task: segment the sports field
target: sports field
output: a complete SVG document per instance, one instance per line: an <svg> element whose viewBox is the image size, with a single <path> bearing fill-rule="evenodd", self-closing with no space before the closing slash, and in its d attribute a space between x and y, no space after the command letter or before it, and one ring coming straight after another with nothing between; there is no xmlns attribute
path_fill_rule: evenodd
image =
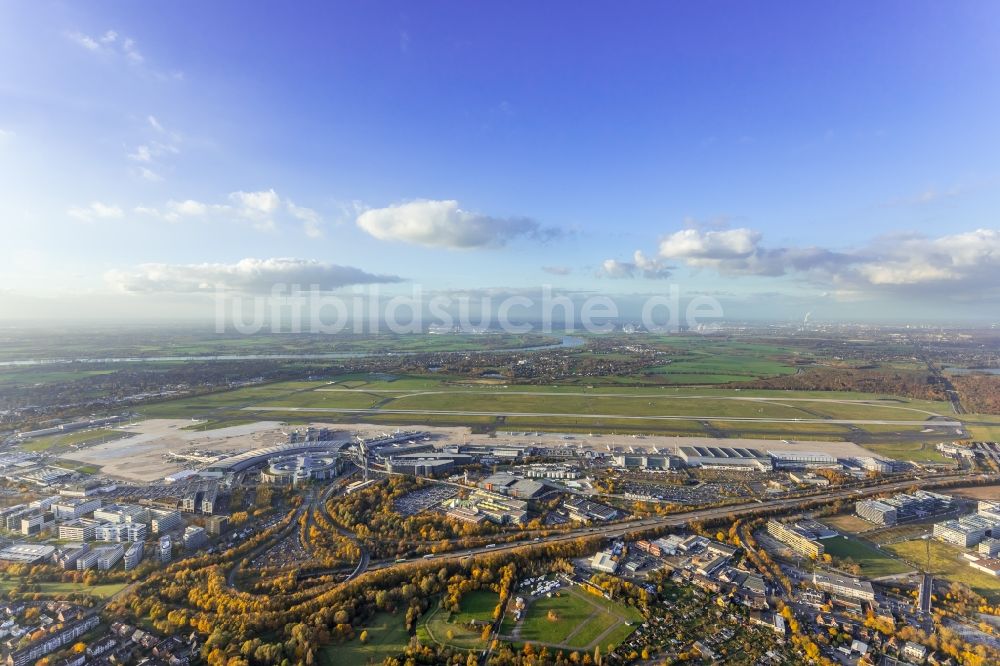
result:
<svg viewBox="0 0 1000 666"><path fill-rule="evenodd" d="M838 560L849 559L861 566L861 575L867 578L876 578L884 576L898 574L913 570L913 567L897 560L872 546L859 540L840 536L822 540L825 551L833 557L836 564Z"/></svg>
<svg viewBox="0 0 1000 666"><path fill-rule="evenodd" d="M357 637L349 642L325 647L320 653L320 663L329 666L365 666L369 664L382 664L385 658L398 655L403 652L410 639L405 629L405 619L403 614L378 613L362 627L356 628ZM367 641L363 644L360 639L362 631L367 631Z"/></svg>
<svg viewBox="0 0 1000 666"><path fill-rule="evenodd" d="M561 589L551 597L541 597L530 603L521 622L516 626L505 622L504 631L510 632L502 638L515 643L529 643L573 650L592 650L599 644L603 651L610 646L616 646L634 631L635 625L643 620L641 613L637 610L588 593L575 587Z"/></svg>

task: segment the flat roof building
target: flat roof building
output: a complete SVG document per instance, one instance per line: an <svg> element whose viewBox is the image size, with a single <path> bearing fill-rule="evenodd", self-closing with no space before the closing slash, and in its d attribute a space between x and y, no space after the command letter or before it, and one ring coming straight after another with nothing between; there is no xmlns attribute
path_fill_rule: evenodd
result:
<svg viewBox="0 0 1000 666"><path fill-rule="evenodd" d="M814 573L813 582L819 589L834 595L861 600L872 601L876 598L871 583L857 579L829 574Z"/></svg>
<svg viewBox="0 0 1000 666"><path fill-rule="evenodd" d="M689 466L700 466L715 467L725 469L745 469L757 471L769 471L773 468L771 458L765 453L759 450L740 447L690 446L682 446L678 448L679 457Z"/></svg>

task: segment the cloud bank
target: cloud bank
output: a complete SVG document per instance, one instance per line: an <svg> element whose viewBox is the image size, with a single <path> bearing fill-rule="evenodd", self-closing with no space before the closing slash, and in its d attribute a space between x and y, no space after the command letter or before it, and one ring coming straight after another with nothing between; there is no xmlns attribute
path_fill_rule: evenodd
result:
<svg viewBox="0 0 1000 666"><path fill-rule="evenodd" d="M295 258L277 258L263 259L247 258L235 263L170 264L158 263L142 264L130 270L112 270L105 274L105 280L118 291L129 293L193 293L220 290L248 293L268 293L277 285L296 285L304 291L317 284L322 291L355 285L402 282L399 276L371 274L358 268Z"/></svg>
<svg viewBox="0 0 1000 666"><path fill-rule="evenodd" d="M899 292L945 295L959 299L1000 296L1000 230L986 228L933 238L916 234L909 234L880 237L859 248L839 251L814 246L802 247L768 247L763 242L763 233L746 228L725 230L683 229L667 236L659 243L658 256L696 268L711 269L727 277L791 275L816 285L839 290L844 293ZM607 260L605 264L606 271L627 274L630 265Z"/></svg>

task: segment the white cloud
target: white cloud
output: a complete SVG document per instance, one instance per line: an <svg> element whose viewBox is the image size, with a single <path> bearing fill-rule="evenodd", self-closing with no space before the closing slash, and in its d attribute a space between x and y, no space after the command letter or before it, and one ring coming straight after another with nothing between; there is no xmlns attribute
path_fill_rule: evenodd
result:
<svg viewBox="0 0 1000 666"><path fill-rule="evenodd" d="M857 297L879 291L904 291L963 299L1000 297L1000 230L983 229L931 238L916 234L891 236L876 239L862 247L840 251L817 247L766 247L759 232L748 229L709 231L686 229L667 236L660 244L660 257L675 260L696 268L708 268L730 277L791 275L813 284ZM612 264L605 267L607 272L623 273L629 265Z"/></svg>
<svg viewBox="0 0 1000 666"><path fill-rule="evenodd" d="M106 204L98 201L95 201L86 206L75 206L68 209L67 214L77 219L89 222L101 219L118 219L124 217L124 212L119 206Z"/></svg>
<svg viewBox="0 0 1000 666"><path fill-rule="evenodd" d="M101 50L101 44L96 40L80 32L75 32L67 34L67 36L71 41L88 50L93 51L97 51Z"/></svg>
<svg viewBox="0 0 1000 666"><path fill-rule="evenodd" d="M761 237L760 233L747 229L734 229L718 231L705 231L692 228L678 231L664 238L659 244L659 256L670 259L683 258L689 261L700 259L712 260L745 257L754 252Z"/></svg>
<svg viewBox="0 0 1000 666"><path fill-rule="evenodd" d="M357 226L379 240L396 241L435 248L461 249L501 247L511 240L520 237L543 239L558 235L555 230L541 228L536 221L526 218L499 218L460 209L457 200L419 200L407 203L365 211L358 216L356 222Z"/></svg>
<svg viewBox="0 0 1000 666"><path fill-rule="evenodd" d="M253 192L239 191L228 194L228 203L217 204L198 201L193 199L181 200L170 200L161 208L150 206L138 206L134 210L138 213L172 222L191 217L206 217L250 222L254 228L260 231L272 231L278 228L279 223L286 224L294 221L302 223L303 234L311 238L318 238L322 236L323 217L316 211L282 199L274 189Z"/></svg>
<svg viewBox="0 0 1000 666"><path fill-rule="evenodd" d="M166 131L163 126L156 117L152 115L148 115L147 120L148 124L155 130L160 133L165 133Z"/></svg>
<svg viewBox="0 0 1000 666"><path fill-rule="evenodd" d="M287 203L287 209L291 216L299 220L303 223L303 230L307 237L312 238L321 238L324 234L322 227L322 218L315 210L305 207L296 206L290 199Z"/></svg>
<svg viewBox="0 0 1000 666"><path fill-rule="evenodd" d="M665 279L671 275L671 268L661 260L649 258L642 251L635 251L632 262L625 262L614 259L607 259L602 264L597 276L613 279L621 279L639 277L650 279Z"/></svg>
<svg viewBox="0 0 1000 666"><path fill-rule="evenodd" d="M162 176L147 167L141 166L143 167L138 167L138 173L141 178L147 181L152 182L158 182L163 180Z"/></svg>
<svg viewBox="0 0 1000 666"><path fill-rule="evenodd" d="M113 270L105 273L105 280L116 290L131 293L184 293L211 292L217 289L247 293L269 293L275 285L296 286L305 291L316 285L325 291L352 285L399 282L403 279L392 275L375 275L353 267L295 258L277 258L263 259L247 258L232 264L213 263L191 264L143 264L129 270Z"/></svg>
<svg viewBox="0 0 1000 666"><path fill-rule="evenodd" d="M558 265L556 266L543 266L541 271L554 275L563 276L568 275L573 272L571 267Z"/></svg>
<svg viewBox="0 0 1000 666"><path fill-rule="evenodd" d="M66 33L66 37L73 43L93 53L103 55L107 60L120 59L129 64L144 74L151 75L160 80L183 80L183 72L175 71L167 73L152 70L146 66L146 59L141 52L135 39L120 34L116 31L110 29L98 36L94 37L78 31Z"/></svg>

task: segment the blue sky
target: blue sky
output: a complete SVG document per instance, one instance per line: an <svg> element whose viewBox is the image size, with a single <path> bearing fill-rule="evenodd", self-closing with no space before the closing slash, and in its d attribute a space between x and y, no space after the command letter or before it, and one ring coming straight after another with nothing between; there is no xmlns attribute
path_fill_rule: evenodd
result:
<svg viewBox="0 0 1000 666"><path fill-rule="evenodd" d="M660 293L672 282L688 293L712 293L726 299L731 312L773 316L925 318L929 305L941 316L994 318L1000 282L1000 39L1000 4L984 2L790 3L340 3L176 2L0 3L0 215L7 261L0 267L0 317L192 311L210 285L251 291L269 278L292 280L303 270L335 287L399 277L387 289L535 288L540 285L613 294Z"/></svg>

